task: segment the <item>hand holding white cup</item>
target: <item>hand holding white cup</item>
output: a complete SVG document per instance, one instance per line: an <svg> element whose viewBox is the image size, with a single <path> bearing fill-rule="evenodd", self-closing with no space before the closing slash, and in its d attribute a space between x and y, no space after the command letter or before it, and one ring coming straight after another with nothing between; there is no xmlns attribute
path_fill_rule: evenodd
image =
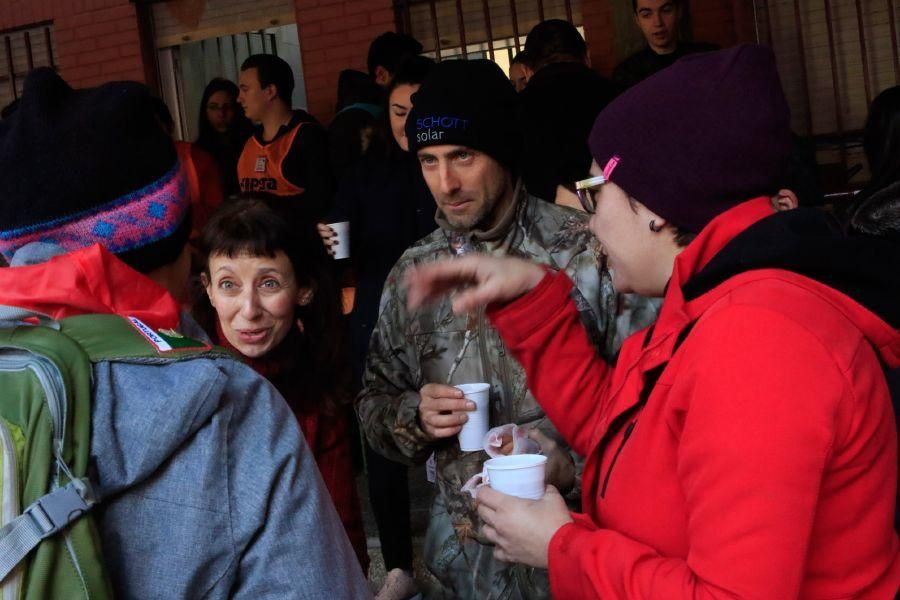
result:
<svg viewBox="0 0 900 600"><path fill-rule="evenodd" d="M329 254L336 260L347 258L350 256L350 234L348 221L343 221L329 224L317 223L317 230Z"/></svg>
<svg viewBox="0 0 900 600"><path fill-rule="evenodd" d="M467 421L471 412L476 410L476 404L464 397L464 393L455 387L441 384L431 383L422 387L420 391L419 417L423 430L429 435L436 439L448 438L457 435Z"/></svg>
<svg viewBox="0 0 900 600"><path fill-rule="evenodd" d="M526 499L537 500L543 497L546 485L545 481L547 457L539 454L517 454L489 459L484 464L482 473L476 477L474 482L476 490L483 485L487 485L493 489L504 494Z"/></svg>

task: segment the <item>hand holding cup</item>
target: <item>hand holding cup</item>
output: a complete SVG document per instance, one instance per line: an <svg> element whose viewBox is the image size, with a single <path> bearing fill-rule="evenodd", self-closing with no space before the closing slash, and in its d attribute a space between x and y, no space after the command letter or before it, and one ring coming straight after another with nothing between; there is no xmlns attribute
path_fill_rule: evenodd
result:
<svg viewBox="0 0 900 600"><path fill-rule="evenodd" d="M468 413L477 409L475 403L465 399L463 392L455 387L440 384L430 383L422 387L420 391L419 417L423 430L429 435L436 439L440 439L454 436L462 429L462 425L468 421Z"/></svg>
<svg viewBox="0 0 900 600"><path fill-rule="evenodd" d="M329 255L336 259L341 259L349 257L349 222L342 222L329 224L321 223L317 223L317 230Z"/></svg>

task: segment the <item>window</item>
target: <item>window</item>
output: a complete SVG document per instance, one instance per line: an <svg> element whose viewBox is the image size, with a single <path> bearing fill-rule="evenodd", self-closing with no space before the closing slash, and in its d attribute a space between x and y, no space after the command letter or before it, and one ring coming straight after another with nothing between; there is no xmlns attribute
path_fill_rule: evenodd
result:
<svg viewBox="0 0 900 600"><path fill-rule="evenodd" d="M532 27L543 20L555 18L568 20L577 26L581 25L581 0L395 0L395 7L403 30L417 39L424 45L424 52L438 59L456 56L465 56L469 58L489 58L507 70L512 59L524 45L525 37Z"/></svg>
<svg viewBox="0 0 900 600"><path fill-rule="evenodd" d="M221 77L237 82L240 65L249 55L260 53L276 54L287 61L294 70L295 86L292 102L295 107L306 106L306 99L297 29L294 23L294 8L292 0L225 0L214 3L180 3L168 2L152 6L162 94L173 115L177 137L193 141L198 133L198 119L203 90L212 78Z"/></svg>
<svg viewBox="0 0 900 600"><path fill-rule="evenodd" d="M825 192L839 192L860 186L868 177L861 145L861 134L871 101L880 91L900 83L900 57L898 53L897 20L900 15L899 0L757 0L754 5L759 41L771 46L775 52L781 79L791 109L793 130L798 134L811 137L815 141Z"/></svg>
<svg viewBox="0 0 900 600"><path fill-rule="evenodd" d="M55 67L57 63L52 42L52 21L0 32L0 107L4 107L15 100L21 95L25 76L35 68L43 66Z"/></svg>

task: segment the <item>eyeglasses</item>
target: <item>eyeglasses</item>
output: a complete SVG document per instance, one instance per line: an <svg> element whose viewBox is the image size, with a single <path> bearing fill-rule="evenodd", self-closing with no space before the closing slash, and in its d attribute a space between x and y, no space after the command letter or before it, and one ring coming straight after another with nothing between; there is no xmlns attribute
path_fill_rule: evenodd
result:
<svg viewBox="0 0 900 600"><path fill-rule="evenodd" d="M593 194L600 185L607 183L607 179L603 174L575 182L575 192L584 210L589 214L594 214L596 207L596 202Z"/></svg>

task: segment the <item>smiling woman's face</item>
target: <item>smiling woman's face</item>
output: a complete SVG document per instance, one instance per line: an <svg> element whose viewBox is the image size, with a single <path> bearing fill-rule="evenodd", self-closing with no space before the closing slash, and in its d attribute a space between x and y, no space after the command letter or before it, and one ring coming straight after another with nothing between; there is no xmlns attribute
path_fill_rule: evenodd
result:
<svg viewBox="0 0 900 600"><path fill-rule="evenodd" d="M293 266L285 253L280 251L273 257L242 254L233 258L223 254L214 254L209 257L208 278L204 274L206 291L212 305L216 310L221 329L228 342L242 354L251 358L262 357L283 341L295 323L295 308L309 291L298 287Z"/></svg>

